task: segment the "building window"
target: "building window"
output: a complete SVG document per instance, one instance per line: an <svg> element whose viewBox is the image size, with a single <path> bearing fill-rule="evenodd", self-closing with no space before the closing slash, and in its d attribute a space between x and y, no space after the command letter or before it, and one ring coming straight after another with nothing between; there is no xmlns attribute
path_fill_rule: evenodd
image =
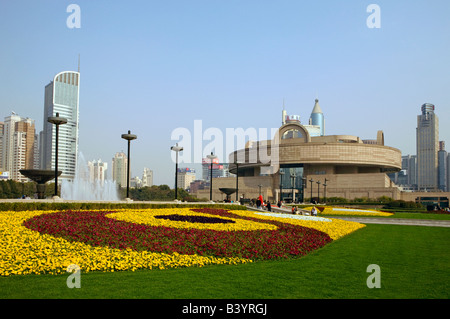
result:
<svg viewBox="0 0 450 319"><path fill-rule="evenodd" d="M298 130L294 129L292 129L287 131L282 135L282 139L286 139L301 138L303 137L302 133Z"/></svg>

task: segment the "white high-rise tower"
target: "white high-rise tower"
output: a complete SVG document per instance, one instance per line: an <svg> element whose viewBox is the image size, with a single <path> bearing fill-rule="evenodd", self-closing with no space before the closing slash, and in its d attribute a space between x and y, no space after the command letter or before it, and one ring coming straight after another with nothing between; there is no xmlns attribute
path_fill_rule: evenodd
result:
<svg viewBox="0 0 450 319"><path fill-rule="evenodd" d="M57 74L51 82L45 88L45 92L42 147L42 161L41 166L45 169L55 169L56 126L47 121L48 117L54 117L58 112L60 117L67 119L67 124L59 126L58 163L58 169L62 171L61 179L73 179L75 175L78 152L78 133L79 111L79 95L80 73L73 71L65 71Z"/></svg>

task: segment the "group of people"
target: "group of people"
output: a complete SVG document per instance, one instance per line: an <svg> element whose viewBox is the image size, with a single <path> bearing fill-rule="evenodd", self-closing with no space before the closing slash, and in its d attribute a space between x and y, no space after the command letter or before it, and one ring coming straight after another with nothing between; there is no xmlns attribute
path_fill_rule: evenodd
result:
<svg viewBox="0 0 450 319"><path fill-rule="evenodd" d="M313 206L313 208L311 210L311 216L317 216L317 210L315 206ZM292 212L293 214L297 214L298 209L297 206L292 206Z"/></svg>
<svg viewBox="0 0 450 319"><path fill-rule="evenodd" d="M259 209L263 209L265 205L268 211L271 211L271 204L269 200L264 201L261 195L256 199L257 200L253 199L251 200L251 204L252 206L256 205L256 208Z"/></svg>
<svg viewBox="0 0 450 319"><path fill-rule="evenodd" d="M271 206L270 200L264 201L261 195L256 199L252 199L250 202L251 206L256 206L257 209L264 209L264 205L266 207L268 211L272 211ZM314 205L313 208L311 210L311 216L317 216L317 209ZM292 213L295 214L296 214L298 210L297 206L292 206ZM282 202L280 201L278 201L277 205L280 209L282 205Z"/></svg>

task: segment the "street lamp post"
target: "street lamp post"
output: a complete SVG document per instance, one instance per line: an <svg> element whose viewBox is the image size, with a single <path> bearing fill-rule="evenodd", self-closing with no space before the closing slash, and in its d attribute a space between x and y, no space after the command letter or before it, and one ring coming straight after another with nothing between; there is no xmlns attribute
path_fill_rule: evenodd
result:
<svg viewBox="0 0 450 319"><path fill-rule="evenodd" d="M321 182L319 181L315 182L318 184L318 198L317 203L321 202L320 201L320 186Z"/></svg>
<svg viewBox="0 0 450 319"><path fill-rule="evenodd" d="M261 196L261 190L263 185L259 184L261 185L258 185L259 189L259 196Z"/></svg>
<svg viewBox="0 0 450 319"><path fill-rule="evenodd" d="M306 194L304 194L306 186L306 178L304 177L302 177L302 203L304 203L304 197L305 197L304 195Z"/></svg>
<svg viewBox="0 0 450 319"><path fill-rule="evenodd" d="M122 134L121 137L126 140L128 141L128 154L127 177L127 189L126 198L129 198L129 191L130 173L130 144L131 140L133 140L137 138L137 136L133 134L132 135L129 129L127 134Z"/></svg>
<svg viewBox="0 0 450 319"><path fill-rule="evenodd" d="M312 186L314 181L313 181L312 177L309 181L311 184L311 195L310 202L313 203L313 196L312 198L313 194L313 188L312 190L313 186Z"/></svg>
<svg viewBox="0 0 450 319"><path fill-rule="evenodd" d="M280 201L281 203L283 199L282 196L282 191L283 177L285 173L283 169L283 172L280 168L280 177L281 175L280 184Z"/></svg>
<svg viewBox="0 0 450 319"><path fill-rule="evenodd" d="M210 201L212 201L212 184L213 176L212 172L213 166L213 160L217 158L217 156L213 155L213 152L211 152L211 154L207 156L210 160L211 162L211 166L210 170L211 174L210 179Z"/></svg>
<svg viewBox="0 0 450 319"><path fill-rule="evenodd" d="M291 174L291 176L290 176L292 180L292 200L293 204L295 202L294 197L295 199L295 191L294 193L295 183L296 176L295 174Z"/></svg>
<svg viewBox="0 0 450 319"><path fill-rule="evenodd" d="M48 117L48 122L52 123L52 124L56 125L56 131L55 152L55 185L54 196L58 196L58 150L59 130L59 125L65 124L67 123L67 119L59 117L59 112L58 114L57 112L55 117Z"/></svg>
<svg viewBox="0 0 450 319"><path fill-rule="evenodd" d="M239 164L242 162L236 161L234 163L236 166L236 202L238 202L238 186L239 172L239 168L238 170Z"/></svg>
<svg viewBox="0 0 450 319"><path fill-rule="evenodd" d="M177 180L178 162L178 153L181 151L183 151L183 147L178 146L178 143L176 143L176 145L171 147L171 150L176 152L176 158L175 175L175 200L177 200Z"/></svg>
<svg viewBox="0 0 450 319"><path fill-rule="evenodd" d="M326 182L330 180L326 179L325 180L323 184L324 188L324 203L326 203L326 189L327 185Z"/></svg>

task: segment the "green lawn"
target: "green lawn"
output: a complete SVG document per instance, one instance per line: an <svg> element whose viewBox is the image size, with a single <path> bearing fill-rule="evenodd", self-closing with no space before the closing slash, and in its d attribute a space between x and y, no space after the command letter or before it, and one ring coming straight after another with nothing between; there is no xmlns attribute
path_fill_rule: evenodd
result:
<svg viewBox="0 0 450 319"><path fill-rule="evenodd" d="M295 298L372 299L378 298L397 299L448 299L450 295L450 251L448 247L450 236L450 228L386 225L369 225L300 259L269 261L233 266L211 266L200 268L107 273L81 273L81 288L68 289L66 285L67 275L50 276L46 275L13 276L0 278L0 298L110 298L207 299L260 299L265 298L276 299ZM377 264L380 268L381 288L367 288L366 281L369 275L366 268L371 264Z"/></svg>
<svg viewBox="0 0 450 319"><path fill-rule="evenodd" d="M339 218L340 217L371 218L391 218L396 219L401 218L408 219L412 219L435 220L450 220L450 214L442 214L420 213L399 212L395 212L395 214L388 216L365 215L340 215L324 214L320 214L317 216L326 217L335 217Z"/></svg>

